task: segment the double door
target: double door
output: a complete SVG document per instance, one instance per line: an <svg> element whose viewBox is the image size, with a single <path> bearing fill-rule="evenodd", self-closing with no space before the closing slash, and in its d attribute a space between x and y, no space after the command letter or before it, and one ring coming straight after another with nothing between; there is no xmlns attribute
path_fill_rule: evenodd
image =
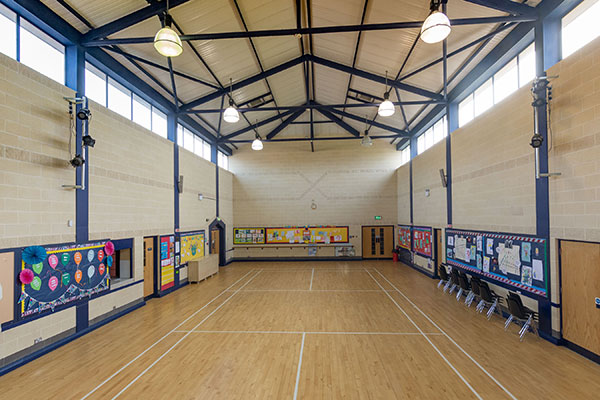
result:
<svg viewBox="0 0 600 400"><path fill-rule="evenodd" d="M393 253L392 252L394 245L394 226L362 226L362 258L392 258Z"/></svg>

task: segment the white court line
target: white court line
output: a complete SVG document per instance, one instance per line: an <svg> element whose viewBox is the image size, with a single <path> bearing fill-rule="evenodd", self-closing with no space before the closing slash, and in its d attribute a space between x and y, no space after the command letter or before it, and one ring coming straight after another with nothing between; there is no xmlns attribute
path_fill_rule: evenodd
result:
<svg viewBox="0 0 600 400"><path fill-rule="evenodd" d="M255 270L249 271L243 276L230 286L224 290L211 300L192 314L170 331L162 337L157 341L147 348L141 353L118 370L84 396L81 400L83 400L87 398L95 392L105 384L129 366L162 341L168 336L204 309L211 304L218 298L225 293L239 282L245 278Z"/></svg>
<svg viewBox="0 0 600 400"><path fill-rule="evenodd" d="M221 334L225 333L230 334L240 333L247 334L297 334L326 335L387 335L410 336L422 336L423 334L415 332L324 332L326 331L321 332L283 331L246 331L222 330L218 331L208 330L196 330L192 331L182 330L177 331L177 333L186 333L190 332L197 333L217 333ZM424 335L442 336L444 334L437 332L439 333L424 333Z"/></svg>
<svg viewBox="0 0 600 400"><path fill-rule="evenodd" d="M388 280L380 271L376 270L379 275L403 297L420 313L437 329L457 347L464 354L478 367L495 383L513 400L517 400L517 398L507 389L493 376L480 364L470 355L455 341L443 330L426 314L414 303L401 291Z"/></svg>
<svg viewBox="0 0 600 400"><path fill-rule="evenodd" d="M330 290L324 289L318 290L320 289L261 289L244 289L243 292L310 292L308 291L317 292L382 292L377 289L331 289ZM394 292L394 290L385 290L390 292ZM234 290L228 290L231 291L236 291Z"/></svg>
<svg viewBox="0 0 600 400"><path fill-rule="evenodd" d="M149 366L137 376L112 398L112 400L116 399L138 380L155 365L161 360L170 352L180 343L192 333L195 329L206 321L210 317L222 307L232 298L245 286L249 284L252 280L263 271L259 271L251 278L239 289L230 296L214 310L197 324L191 331L187 333L157 359Z"/></svg>
<svg viewBox="0 0 600 400"><path fill-rule="evenodd" d="M395 300L389 293L385 291L382 285L375 279L371 273L367 271L369 275L385 293L390 299L397 307L415 327L423 336L440 356L447 364L465 384L472 392L478 399L483 400L481 396L477 392L460 373L453 365L443 354L438 348L423 332L419 327L410 317L405 311Z"/></svg>
<svg viewBox="0 0 600 400"><path fill-rule="evenodd" d="M313 267L312 270L310 284L309 290L312 290L313 281L315 269Z"/></svg>
<svg viewBox="0 0 600 400"><path fill-rule="evenodd" d="M299 382L300 378L302 362L303 352L306 334L302 332L302 339L300 352L298 366L296 381L295 386L294 396L294 400L296 400L298 395Z"/></svg>

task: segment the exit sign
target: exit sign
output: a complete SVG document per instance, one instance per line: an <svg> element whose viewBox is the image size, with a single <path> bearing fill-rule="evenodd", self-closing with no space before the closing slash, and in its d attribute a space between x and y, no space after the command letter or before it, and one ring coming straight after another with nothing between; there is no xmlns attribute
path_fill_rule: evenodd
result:
<svg viewBox="0 0 600 400"><path fill-rule="evenodd" d="M374 219L377 220L382 220L382 216L375 216Z"/></svg>

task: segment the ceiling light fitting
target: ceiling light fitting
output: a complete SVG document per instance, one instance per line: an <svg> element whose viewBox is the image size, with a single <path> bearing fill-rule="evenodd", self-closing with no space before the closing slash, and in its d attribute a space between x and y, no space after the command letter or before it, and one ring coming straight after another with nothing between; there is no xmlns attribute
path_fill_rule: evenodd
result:
<svg viewBox="0 0 600 400"><path fill-rule="evenodd" d="M168 11L169 11L168 0L166 10L164 17L164 27L157 32L154 41L154 47L160 54L166 57L174 57L178 56L183 52L183 48L181 40L178 34L171 28L172 22L172 18Z"/></svg>
<svg viewBox="0 0 600 400"><path fill-rule="evenodd" d="M392 116L395 112L395 107L393 103L389 100L389 93L387 81L388 71L386 71L386 90L384 96L384 100L380 105L378 109L378 112L379 116L385 117Z"/></svg>
<svg viewBox="0 0 600 400"><path fill-rule="evenodd" d="M421 31L420 37L424 42L432 44L440 42L447 38L451 31L451 25L449 19L443 12L439 11L441 4L447 3L447 0L431 0L430 7L431 13L424 22Z"/></svg>
<svg viewBox="0 0 600 400"><path fill-rule="evenodd" d="M232 80L230 77L230 84L229 107L224 110L223 114L223 118L226 122L231 123L237 123L239 120L239 113L235 107L234 104L232 94Z"/></svg>

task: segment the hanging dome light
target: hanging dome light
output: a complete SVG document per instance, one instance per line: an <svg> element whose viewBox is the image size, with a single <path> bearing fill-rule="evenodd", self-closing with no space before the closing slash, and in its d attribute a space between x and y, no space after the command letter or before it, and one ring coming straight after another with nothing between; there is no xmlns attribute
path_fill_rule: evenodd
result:
<svg viewBox="0 0 600 400"><path fill-rule="evenodd" d="M389 92L386 92L384 96L384 100L379 106L378 111L378 115L384 117L392 116L395 112L395 107L393 103L389 100Z"/></svg>
<svg viewBox="0 0 600 400"><path fill-rule="evenodd" d="M260 136L257 132L255 140L252 143L252 149L256 151L259 151L263 149L263 144Z"/></svg>
<svg viewBox="0 0 600 400"><path fill-rule="evenodd" d="M230 77L230 86L229 103L229 107L223 111L223 118L226 122L231 123L237 123L239 120L239 114L237 110L234 105L232 94L232 80Z"/></svg>
<svg viewBox="0 0 600 400"><path fill-rule="evenodd" d="M425 20L421 29L421 34L420 36L423 41L427 43L437 43L447 38L451 31L451 25L449 19L444 13L439 11L440 4L448 0L432 0L430 6L431 13Z"/></svg>
<svg viewBox="0 0 600 400"><path fill-rule="evenodd" d="M171 27L172 20L170 15L168 13L168 6L165 16L165 26L157 32L154 41L154 47L160 54L166 57L175 57L180 55L183 50L182 42L178 35Z"/></svg>
<svg viewBox="0 0 600 400"><path fill-rule="evenodd" d="M361 141L361 145L367 147L372 146L373 142L369 135L369 134L368 130L365 130L365 133L362 140Z"/></svg>

